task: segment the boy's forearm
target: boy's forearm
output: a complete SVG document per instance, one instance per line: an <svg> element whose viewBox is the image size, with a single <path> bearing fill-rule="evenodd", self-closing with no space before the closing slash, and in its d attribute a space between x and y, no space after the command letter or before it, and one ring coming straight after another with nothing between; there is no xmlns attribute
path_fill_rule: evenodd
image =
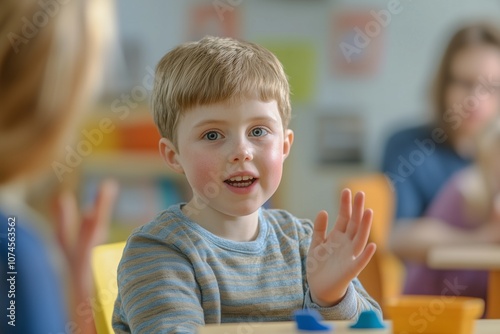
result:
<svg viewBox="0 0 500 334"><path fill-rule="evenodd" d="M320 307L327 308L332 307L340 303L345 296L347 291L347 286L346 288L340 291L341 292L333 293L331 294L328 299L322 298L320 296L316 296L313 291L310 290L310 293L312 302L320 306Z"/></svg>

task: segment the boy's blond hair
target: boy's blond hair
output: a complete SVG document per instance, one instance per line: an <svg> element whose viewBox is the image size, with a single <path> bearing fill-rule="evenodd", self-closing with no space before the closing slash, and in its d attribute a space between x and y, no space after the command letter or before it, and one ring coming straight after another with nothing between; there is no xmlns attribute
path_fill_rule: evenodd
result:
<svg viewBox="0 0 500 334"><path fill-rule="evenodd" d="M156 69L156 77L152 94L152 110L155 122L162 136L170 140L177 147L176 135L175 133L179 117L191 108L198 106L232 101L257 94L258 98L263 101L276 100L283 124L284 129L288 128L291 112L291 108L289 98L290 90L286 75L280 62L270 51L253 43L226 38L222 38L207 36L199 41L182 44L166 54L159 62Z"/></svg>

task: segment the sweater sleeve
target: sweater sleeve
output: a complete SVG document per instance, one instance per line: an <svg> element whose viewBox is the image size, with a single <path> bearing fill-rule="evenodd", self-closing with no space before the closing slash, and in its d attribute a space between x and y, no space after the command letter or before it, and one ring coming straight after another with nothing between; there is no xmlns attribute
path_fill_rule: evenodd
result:
<svg viewBox="0 0 500 334"><path fill-rule="evenodd" d="M113 327L117 333L194 333L197 327L204 324L204 314L201 304L201 293L195 277L193 266L185 256L173 246L165 244L164 240L156 240L150 235L135 234L130 237L125 248L118 270L118 297L115 307L113 319Z"/></svg>
<svg viewBox="0 0 500 334"><path fill-rule="evenodd" d="M307 289L304 301L304 308L316 309L326 320L351 320L356 319L362 311L369 310L374 310L382 319L382 314L381 309L377 302L370 296L368 294L357 278L350 283L345 296L337 305L328 308L322 307L313 302L310 295L309 289Z"/></svg>

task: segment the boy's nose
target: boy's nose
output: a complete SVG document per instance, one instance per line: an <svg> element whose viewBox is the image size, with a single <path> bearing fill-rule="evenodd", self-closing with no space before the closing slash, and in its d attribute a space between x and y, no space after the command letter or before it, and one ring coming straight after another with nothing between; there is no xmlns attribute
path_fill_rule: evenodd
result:
<svg viewBox="0 0 500 334"><path fill-rule="evenodd" d="M232 151L229 156L229 161L231 162L235 162L250 161L253 159L253 155L252 150L249 146L248 143L243 142L245 141L240 141L234 146Z"/></svg>

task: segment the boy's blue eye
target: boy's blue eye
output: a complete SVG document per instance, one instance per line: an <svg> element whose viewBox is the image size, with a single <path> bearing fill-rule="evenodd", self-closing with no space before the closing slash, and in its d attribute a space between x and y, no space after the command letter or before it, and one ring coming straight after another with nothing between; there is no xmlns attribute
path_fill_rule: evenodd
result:
<svg viewBox="0 0 500 334"><path fill-rule="evenodd" d="M214 131L209 131L202 137L208 140L213 141L219 139L221 136L218 132Z"/></svg>
<svg viewBox="0 0 500 334"><path fill-rule="evenodd" d="M251 130L251 136L255 137L259 137L264 136L268 134L268 131L263 128L259 127L258 127Z"/></svg>

